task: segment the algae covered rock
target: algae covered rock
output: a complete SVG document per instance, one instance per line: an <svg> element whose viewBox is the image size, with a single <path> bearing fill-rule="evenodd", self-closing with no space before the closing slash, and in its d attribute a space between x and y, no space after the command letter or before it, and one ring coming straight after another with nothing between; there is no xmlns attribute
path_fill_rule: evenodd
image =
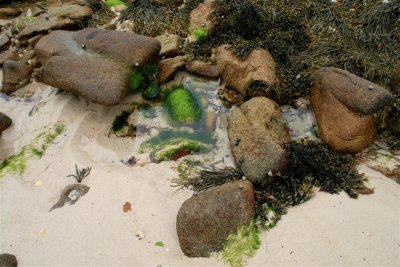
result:
<svg viewBox="0 0 400 267"><path fill-rule="evenodd" d="M152 162L158 163L162 161L175 160L195 152L199 152L202 150L206 149L206 145L194 140L177 139L166 143L160 146L154 150L150 153L150 158Z"/></svg>
<svg viewBox="0 0 400 267"><path fill-rule="evenodd" d="M208 257L213 252L221 250L229 235L235 234L240 227L245 227L249 226L254 217L255 201L254 192L252 184L248 181L235 181L211 188L185 201L179 211L177 217L176 227L179 240L180 246L185 255L191 257Z"/></svg>
<svg viewBox="0 0 400 267"><path fill-rule="evenodd" d="M172 121L179 123L192 124L200 121L202 113L200 106L195 98L191 93L191 92L183 88L177 88L168 94L164 104L164 107L169 115Z"/></svg>

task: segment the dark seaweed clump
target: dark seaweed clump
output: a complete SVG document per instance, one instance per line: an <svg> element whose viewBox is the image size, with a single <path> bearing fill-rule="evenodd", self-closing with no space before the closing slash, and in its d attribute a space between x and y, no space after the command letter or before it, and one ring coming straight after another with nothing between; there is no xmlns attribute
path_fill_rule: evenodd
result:
<svg viewBox="0 0 400 267"><path fill-rule="evenodd" d="M133 112L123 111L117 116L116 117L112 123L112 125L111 129L113 132L117 132L121 130L126 126L128 126L128 121L129 115Z"/></svg>
<svg viewBox="0 0 400 267"><path fill-rule="evenodd" d="M175 34L185 38L188 34L188 28L190 12L198 6L204 0L187 0L183 8L170 8L156 5L149 0L137 0L129 5L128 9L121 14L119 21L129 20L133 22L133 30L135 33L154 37L166 33Z"/></svg>
<svg viewBox="0 0 400 267"><path fill-rule="evenodd" d="M388 88L393 67L400 59L400 1L392 1L384 4L381 0L370 0L365 6L362 0L350 0L339 3L335 3L329 0L306 0L302 1L280 0L263 1L259 0L234 0L230 1L216 0L214 7L213 21L217 25L215 31L208 34L206 39L188 45L187 51L193 58L208 59L211 55L211 49L222 44L230 44L232 49L240 58L244 58L255 48L264 48L271 52L278 64L278 74L283 84L283 93L278 101L284 103L302 95L307 95L311 84L310 73L317 68L331 66L345 69L357 75Z"/></svg>
<svg viewBox="0 0 400 267"><path fill-rule="evenodd" d="M291 142L287 144L288 162L288 169L283 173L271 178L265 178L265 183L253 184L256 195L256 218L264 222L268 220L266 206L273 210L276 214L277 218L286 213L288 208L304 202L311 198L313 194L312 190L314 186L319 187L321 191L327 192L333 194L337 194L343 191L353 198L357 198L359 193L372 193L373 191L364 185L365 178L356 171L356 163L351 155L343 155L331 150L323 144L312 141L307 142ZM241 179L243 175L240 170L228 168L215 171L205 170L200 171L198 175L191 178L186 176L181 179L173 180L179 186L186 187L190 187L197 192L231 181Z"/></svg>

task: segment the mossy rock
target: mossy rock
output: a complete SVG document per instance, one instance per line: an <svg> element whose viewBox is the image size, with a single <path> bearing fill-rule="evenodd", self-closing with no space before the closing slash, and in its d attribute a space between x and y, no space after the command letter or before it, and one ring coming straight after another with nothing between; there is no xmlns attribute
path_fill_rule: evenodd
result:
<svg viewBox="0 0 400 267"><path fill-rule="evenodd" d="M177 88L168 94L164 104L164 107L172 120L173 121L179 123L192 124L200 121L202 112L200 107L194 96L188 90L181 88Z"/></svg>

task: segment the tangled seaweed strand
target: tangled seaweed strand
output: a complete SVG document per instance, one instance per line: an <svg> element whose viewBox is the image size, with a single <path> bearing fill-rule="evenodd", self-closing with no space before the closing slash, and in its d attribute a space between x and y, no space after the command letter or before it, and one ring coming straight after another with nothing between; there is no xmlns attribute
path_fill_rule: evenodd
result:
<svg viewBox="0 0 400 267"><path fill-rule="evenodd" d="M357 198L359 193L368 194L373 193L373 190L367 188L364 184L365 178L356 171L356 164L352 156L340 154L329 149L326 145L312 141L300 143L296 142L291 142L287 144L288 161L288 167L285 172L274 177L266 177L263 183L253 183L256 197L256 217L258 221L264 222L268 222L270 216L267 214L270 210L274 211L277 220L286 212L288 208L302 203L310 199L313 195L313 186L319 187L321 191L327 192L333 194L337 194L344 190L351 198ZM242 179L242 171L232 168L225 168L225 169L214 171L202 170L193 176L184 176L183 179L176 179L172 182L181 187L192 188L195 192L199 192L215 186L223 184L230 181Z"/></svg>
<svg viewBox="0 0 400 267"><path fill-rule="evenodd" d="M118 21L122 22L129 19L133 24L133 30L135 33L154 37L166 33L175 34L185 38L188 34L189 15L191 11L204 1L200 0L187 0L183 8L170 8L156 5L149 0L135 0L121 15Z"/></svg>
<svg viewBox="0 0 400 267"><path fill-rule="evenodd" d="M71 177L75 178L78 183L81 183L83 179L89 175L91 171L91 167L84 168L80 169L79 170L76 163L75 165L76 172L75 176L74 174L66 176L67 177Z"/></svg>

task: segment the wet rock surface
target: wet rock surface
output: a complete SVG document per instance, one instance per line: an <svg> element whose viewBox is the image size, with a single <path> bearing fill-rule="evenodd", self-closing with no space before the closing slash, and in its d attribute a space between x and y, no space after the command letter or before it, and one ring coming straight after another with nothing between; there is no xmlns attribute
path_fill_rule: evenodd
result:
<svg viewBox="0 0 400 267"><path fill-rule="evenodd" d="M159 66L159 71L158 80L160 83L164 83L172 79L177 72L184 69L186 64L186 57L184 56L177 56L177 57L165 59L160 61Z"/></svg>
<svg viewBox="0 0 400 267"><path fill-rule="evenodd" d="M29 83L31 75L33 71L33 67L26 63L22 61L7 60L3 65L3 79L1 92L6 94L10 94L14 92L18 89Z"/></svg>
<svg viewBox="0 0 400 267"><path fill-rule="evenodd" d="M0 134L9 127L11 126L12 122L11 118L10 118L6 115L4 113L0 112Z"/></svg>
<svg viewBox="0 0 400 267"><path fill-rule="evenodd" d="M0 254L0 266L3 267L16 267L18 264L17 260L15 256L11 254Z"/></svg>
<svg viewBox="0 0 400 267"><path fill-rule="evenodd" d="M0 51L3 50L5 50L8 46L10 44L10 40L8 36L5 34L1 34L0 37Z"/></svg>
<svg viewBox="0 0 400 267"><path fill-rule="evenodd" d="M188 71L194 74L207 78L218 78L219 76L219 71L216 65L213 65L207 62L202 61L198 60L194 60L194 61L189 62L186 67Z"/></svg>
<svg viewBox="0 0 400 267"><path fill-rule="evenodd" d="M22 10L18 8L10 7L3 7L5 8L0 8L0 19L10 19L19 16L22 12Z"/></svg>
<svg viewBox="0 0 400 267"><path fill-rule="evenodd" d="M18 61L20 58L18 53L11 50L8 50L1 53L0 54L0 65L1 67L4 63L6 61L10 59L16 61Z"/></svg>
<svg viewBox="0 0 400 267"><path fill-rule="evenodd" d="M233 88L243 95L246 95L248 88L252 82L259 81L271 86L277 86L280 82L276 75L276 64L271 54L267 51L263 49L255 49L243 60L241 60L230 50L228 45L223 45L218 48L216 57L218 69L222 77L228 86Z"/></svg>
<svg viewBox="0 0 400 267"><path fill-rule="evenodd" d="M344 153L357 153L374 142L377 131L375 125L375 118L372 114L381 108L393 102L394 98L390 93L383 88L377 85L341 69L331 68L324 68L315 72L313 76L314 80L310 96L311 104L315 113L319 128L321 139L334 150Z"/></svg>
<svg viewBox="0 0 400 267"><path fill-rule="evenodd" d="M171 34L166 34L156 37L156 39L160 42L161 46L160 56L163 57L174 57L180 54L180 44L181 40L179 36Z"/></svg>
<svg viewBox="0 0 400 267"><path fill-rule="evenodd" d="M13 21L13 27L12 25L13 32L17 32L17 38L21 40L24 39L28 39L34 35L39 33L46 32L50 30L58 30L62 29L71 28L77 25L82 26L82 22L86 19L93 15L93 11L89 6L73 5L75 4L69 5L68 4L61 6L53 6L49 8L46 14L41 14L36 17L32 17L28 19L24 18L18 18Z"/></svg>
<svg viewBox="0 0 400 267"><path fill-rule="evenodd" d="M190 13L190 16L189 29L191 33L198 29L203 29L207 31L207 33L211 33L214 30L215 26L211 19L211 16L214 10L213 9L213 4L215 0L206 0L202 3L195 9Z"/></svg>
<svg viewBox="0 0 400 267"><path fill-rule="evenodd" d="M289 132L282 117L277 104L273 101L267 98L261 97L256 97L242 104L240 108L232 109L228 116L228 133L231 150L238 168L240 168L248 179L254 182L261 181L271 173L274 174L284 169L286 164L286 155L285 151L281 146L290 140Z"/></svg>
<svg viewBox="0 0 400 267"><path fill-rule="evenodd" d="M152 38L142 36L131 33L104 30L89 28L77 32L55 31L48 35L40 39L35 48L39 60L44 66L41 80L48 84L83 96L93 102L105 105L113 105L117 104L125 97L129 87L129 82L131 70L134 66L143 67L157 62L160 49L160 45L158 41ZM66 74L64 66L69 66L70 71Z"/></svg>
<svg viewBox="0 0 400 267"><path fill-rule="evenodd" d="M254 214L255 201L253 187L249 181L235 181L209 189L185 201L178 212L176 225L180 246L185 255L191 257L208 257L213 252L221 250L226 239L230 234L234 234L240 227L249 225L253 218Z"/></svg>

